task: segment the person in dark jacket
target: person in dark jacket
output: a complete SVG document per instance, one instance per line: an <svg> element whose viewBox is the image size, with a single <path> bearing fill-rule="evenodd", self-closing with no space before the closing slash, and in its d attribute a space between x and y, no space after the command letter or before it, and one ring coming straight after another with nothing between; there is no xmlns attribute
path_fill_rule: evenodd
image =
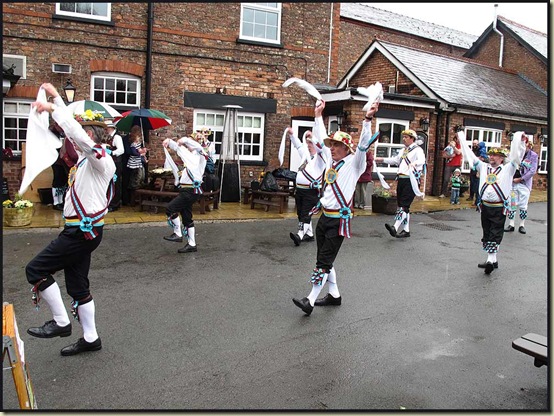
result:
<svg viewBox="0 0 554 416"><path fill-rule="evenodd" d="M373 159L374 159L372 151L366 151L366 162L367 164L365 172L360 176L356 185L355 194L354 207L358 208L363 210L367 204L366 200L368 183L372 182Z"/></svg>

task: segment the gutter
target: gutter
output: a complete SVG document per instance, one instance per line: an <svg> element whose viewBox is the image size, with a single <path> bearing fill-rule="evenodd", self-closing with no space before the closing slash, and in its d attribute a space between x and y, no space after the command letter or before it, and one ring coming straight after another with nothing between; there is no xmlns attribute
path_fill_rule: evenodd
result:
<svg viewBox="0 0 554 416"><path fill-rule="evenodd" d="M145 95L144 108L150 108L151 101L152 67L152 55L153 33L153 22L154 18L153 7L153 3L148 1L147 24L147 41L146 60L145 83ZM145 141L148 142L149 137L149 131L143 132Z"/></svg>

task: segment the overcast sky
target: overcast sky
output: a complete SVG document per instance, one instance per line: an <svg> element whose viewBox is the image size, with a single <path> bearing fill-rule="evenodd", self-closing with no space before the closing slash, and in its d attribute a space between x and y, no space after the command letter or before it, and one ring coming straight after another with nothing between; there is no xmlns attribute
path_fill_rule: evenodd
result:
<svg viewBox="0 0 554 416"><path fill-rule="evenodd" d="M493 22L495 13L494 4L498 4L497 14L530 28L544 33L548 33L548 11L550 4L545 2L515 3L502 2L492 3L424 3L419 2L407 3L365 3L371 6L451 28L475 35L479 35Z"/></svg>

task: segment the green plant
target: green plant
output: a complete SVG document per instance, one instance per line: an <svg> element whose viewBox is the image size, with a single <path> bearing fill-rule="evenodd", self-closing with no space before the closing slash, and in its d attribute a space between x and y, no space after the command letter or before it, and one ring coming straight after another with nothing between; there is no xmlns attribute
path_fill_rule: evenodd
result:
<svg viewBox="0 0 554 416"><path fill-rule="evenodd" d="M386 198L390 198L394 196L391 191L384 188L380 186L378 186L374 188L374 190L373 194L380 197Z"/></svg>

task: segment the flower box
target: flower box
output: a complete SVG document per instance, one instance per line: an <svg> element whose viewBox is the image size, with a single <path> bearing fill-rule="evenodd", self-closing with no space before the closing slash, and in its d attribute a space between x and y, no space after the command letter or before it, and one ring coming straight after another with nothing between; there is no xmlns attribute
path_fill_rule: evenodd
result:
<svg viewBox="0 0 554 416"><path fill-rule="evenodd" d="M3 220L6 226L15 227L28 226L31 222L34 211L34 207L14 208L9 208L3 207Z"/></svg>
<svg viewBox="0 0 554 416"><path fill-rule="evenodd" d="M372 194L372 212L377 213L381 213L391 215L395 214L397 209L397 200L396 196L385 197L374 194Z"/></svg>

